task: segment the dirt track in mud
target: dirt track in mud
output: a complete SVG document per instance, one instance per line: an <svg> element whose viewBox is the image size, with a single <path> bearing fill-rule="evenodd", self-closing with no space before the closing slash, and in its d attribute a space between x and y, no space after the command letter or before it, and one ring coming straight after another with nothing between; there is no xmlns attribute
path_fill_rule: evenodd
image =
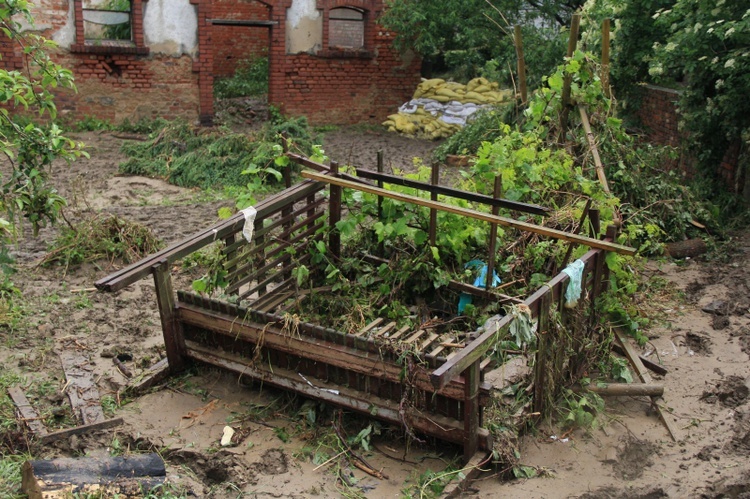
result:
<svg viewBox="0 0 750 499"><path fill-rule="evenodd" d="M748 394L750 339L750 271L747 267L750 233L742 233L728 245L730 255L722 262L653 263L650 272L653 278L664 278L685 295L683 302L661 304L672 325L653 329L644 353L670 370L664 378L666 406L680 429L681 442L673 442L645 398L607 399L607 413L599 417L600 428L563 435L558 429L543 427L522 439L522 462L543 472L542 477L502 483L490 472L472 484L469 494L484 497L740 497L750 491L750 398ZM126 402L114 412L126 420L122 427L33 449L37 457L108 454L128 450L160 448L167 461L169 479L200 497L300 497L341 495L339 480L326 466L316 470L306 447L314 435L302 424L285 395L215 371L191 372L153 392ZM125 362L136 376L164 355L153 284L148 278L112 295L90 291L94 281L116 269L105 262L71 269L36 267L59 230L49 227L37 239L24 239L14 251L21 271L13 277L22 292L28 316L12 330L0 330L0 367L25 377L24 388L35 406L56 416L60 425L70 424L66 398L60 392L65 383L58 352L74 350L90 360L101 394L117 398L128 381L114 365L111 354L128 354L132 359ZM174 187L159 180L116 175L121 141L109 134L86 133L77 138L89 144L90 159L57 168L54 179L62 192L75 206L67 211L69 218L92 215L90 210L113 213L148 226L164 243L172 243L214 222L219 206L232 206L232 201L208 201L198 192ZM426 471L440 471L455 455L439 446L412 446L407 453L396 434L374 438L368 461L390 477L381 481L354 469L357 490L368 497L399 497ZM377 150L384 150L387 166L410 166L412 156L426 156L435 145L368 129L340 129L326 134L325 149L331 159L373 168ZM237 446L220 449L218 443L229 420L243 437ZM175 268L180 282L187 283L195 276Z"/></svg>

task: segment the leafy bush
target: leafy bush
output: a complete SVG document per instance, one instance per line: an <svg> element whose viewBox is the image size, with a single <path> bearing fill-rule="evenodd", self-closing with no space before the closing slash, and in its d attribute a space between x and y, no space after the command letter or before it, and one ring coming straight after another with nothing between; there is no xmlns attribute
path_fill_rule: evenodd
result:
<svg viewBox="0 0 750 499"><path fill-rule="evenodd" d="M258 57L258 58L239 61L237 67L233 76L228 78L216 78L214 84L214 96L219 99L262 95L268 92L269 57Z"/></svg>

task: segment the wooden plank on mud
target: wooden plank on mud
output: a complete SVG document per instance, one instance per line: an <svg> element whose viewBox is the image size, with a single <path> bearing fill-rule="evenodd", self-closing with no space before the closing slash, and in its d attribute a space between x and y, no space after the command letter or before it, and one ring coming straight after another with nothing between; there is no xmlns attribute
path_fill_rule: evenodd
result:
<svg viewBox="0 0 750 499"><path fill-rule="evenodd" d="M169 366L168 359L165 357L151 367L141 376L135 378L127 388L128 392L135 395L141 394L167 378L169 374Z"/></svg>
<svg viewBox="0 0 750 499"><path fill-rule="evenodd" d="M105 420L100 401L100 395L92 373L93 369L86 358L77 352L65 351L59 354L67 382L66 383L65 391L70 401L76 419L85 424L101 422Z"/></svg>
<svg viewBox="0 0 750 499"><path fill-rule="evenodd" d="M19 415L19 418L38 438L47 434L47 430L35 409L32 407L24 393L19 386L15 386L8 388L8 392L16 407Z"/></svg>

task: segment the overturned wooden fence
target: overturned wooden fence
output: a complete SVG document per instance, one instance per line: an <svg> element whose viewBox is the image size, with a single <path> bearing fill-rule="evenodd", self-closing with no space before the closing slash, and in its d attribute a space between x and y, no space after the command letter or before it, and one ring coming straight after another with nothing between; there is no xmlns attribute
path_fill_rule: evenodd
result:
<svg viewBox="0 0 750 499"><path fill-rule="evenodd" d="M489 386L482 381L484 371L491 367L485 355L512 320L510 315L490 321L477 331L467 331L461 342L439 334L428 326L402 327L381 318L350 334L323 325L295 321L285 312L306 296L295 289L292 268L309 260L308 245L321 240L323 226L333 227L342 216L341 189L352 188L427 206L434 215L439 210L448 210L488 221L592 247L581 259L585 265L583 287L589 298L578 306L592 306L606 284L606 251L629 253L633 250L614 244L612 231L604 240L549 229L496 215L500 207L533 214L545 214L545 208L501 199L496 189L495 196L485 196L438 185L436 174L431 184L399 178L378 171L358 170L357 177L340 173L334 163L331 168L291 154L293 161L316 172L302 172L308 178L257 204L252 242L248 243L242 235L246 215L240 213L96 282L99 290L116 291L148 275L153 276L170 370L179 371L192 360L225 368L256 380L336 405L463 446L467 461L480 449L492 450L491 434L482 426L482 413L488 402ZM233 300L210 299L185 290L174 291L170 271L172 263L216 241L223 241L222 255L229 283L225 291ZM561 315L575 312L560 306L569 276L562 272L523 301L494 291L453 281L450 286L486 300L525 304L538 322L538 336L543 343L553 308ZM540 348L535 365L535 411L543 411L546 353L549 349ZM461 209L438 202L438 195L460 198L492 207L492 213ZM405 196L382 188L387 183L403 185L431 193L431 199ZM335 256L341 251L339 235L331 229L325 244ZM408 384L403 381L402 353L407 350L418 358L408 368ZM597 211L590 210L592 234L599 234ZM433 214L430 223L430 239L434 242L437 219ZM494 245L489 248L490 276L496 252ZM375 261L388 262L375 255L367 256Z"/></svg>

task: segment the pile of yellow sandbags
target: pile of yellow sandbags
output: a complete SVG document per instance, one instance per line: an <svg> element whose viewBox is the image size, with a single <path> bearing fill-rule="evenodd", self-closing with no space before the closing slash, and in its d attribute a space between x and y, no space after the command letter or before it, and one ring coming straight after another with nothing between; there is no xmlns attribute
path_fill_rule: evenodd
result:
<svg viewBox="0 0 750 499"><path fill-rule="evenodd" d="M480 77L470 81L465 85L454 82L446 82L445 80L437 78L423 81L419 84L414 94L413 98L429 98L444 103L455 101L462 103L487 104L493 104L505 101L512 96L512 92L508 90L504 91L499 90L499 84Z"/></svg>
<svg viewBox="0 0 750 499"><path fill-rule="evenodd" d="M418 86L412 100L401 106L397 114L390 115L383 125L390 130L410 135L433 139L448 137L464 126L474 113L482 107L503 102L513 97L511 90L499 90L497 83L490 82L484 78L475 78L465 85L440 79L423 80Z"/></svg>

